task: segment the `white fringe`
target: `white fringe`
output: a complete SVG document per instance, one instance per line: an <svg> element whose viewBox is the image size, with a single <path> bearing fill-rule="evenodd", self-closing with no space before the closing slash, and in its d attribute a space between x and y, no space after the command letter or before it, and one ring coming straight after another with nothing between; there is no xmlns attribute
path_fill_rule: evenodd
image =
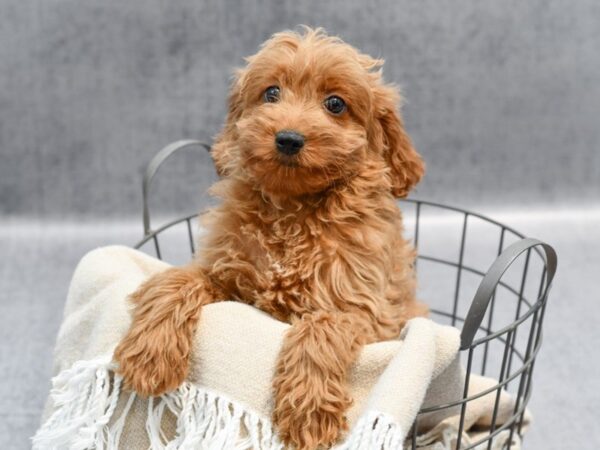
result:
<svg viewBox="0 0 600 450"><path fill-rule="evenodd" d="M223 450L283 450L283 445L274 433L271 422L224 396L185 382L179 389L157 398L149 398L146 428L151 450L198 449ZM110 358L105 357L89 361L80 361L54 378L51 393L53 404L53 413L32 438L34 450L84 450L88 449L109 450L118 449L127 416L136 398L136 394L130 394L121 414L110 423L120 397L122 378L114 373ZM170 441L162 429L163 417L167 409L177 417L176 436Z"/></svg>
<svg viewBox="0 0 600 450"><path fill-rule="evenodd" d="M221 450L283 450L284 446L276 435L269 419L262 417L223 395L185 382L181 387L160 397L148 399L146 430L149 441L149 448L153 450L187 450L198 449ZM136 394L130 394L118 418L113 417L121 392L122 377L114 374L110 356L89 361L80 361L54 378L51 393L54 411L32 439L34 450L84 450L88 449L109 450L118 449L127 417L136 398ZM405 435L392 417L381 413L371 412L360 419L345 443L335 447L336 450L401 450ZM169 440L162 428L165 411L170 411L177 419L175 437Z"/></svg>
<svg viewBox="0 0 600 450"><path fill-rule="evenodd" d="M53 387L50 394L52 398L55 411L41 428L37 432L33 439L33 449L59 449L82 450L93 448L101 450L105 449L109 439L107 425L116 407L119 397L121 382L121 378L117 376L112 376L107 367L106 359L88 361L79 361L69 369L63 371L53 379Z"/></svg>

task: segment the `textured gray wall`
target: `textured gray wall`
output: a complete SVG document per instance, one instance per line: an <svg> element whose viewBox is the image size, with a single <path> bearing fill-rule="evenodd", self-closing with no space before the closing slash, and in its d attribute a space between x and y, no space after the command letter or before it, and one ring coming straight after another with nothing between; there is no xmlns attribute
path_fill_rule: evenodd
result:
<svg viewBox="0 0 600 450"><path fill-rule="evenodd" d="M231 71L271 33L303 23L321 26L367 52L387 58L386 77L403 85L408 104L405 113L408 130L428 163L429 172L415 195L467 206L510 204L594 202L600 189L600 3L596 0L561 1L393 0L371 2L353 1L157 1L1 0L0 5L0 214L37 216L100 215L122 216L139 212L141 168L162 145L182 137L210 138L217 132L224 117L226 92ZM214 178L208 158L185 157L187 164L176 164L164 174L158 203L180 209L205 200L178 194L177 184L198 182L201 190Z"/></svg>

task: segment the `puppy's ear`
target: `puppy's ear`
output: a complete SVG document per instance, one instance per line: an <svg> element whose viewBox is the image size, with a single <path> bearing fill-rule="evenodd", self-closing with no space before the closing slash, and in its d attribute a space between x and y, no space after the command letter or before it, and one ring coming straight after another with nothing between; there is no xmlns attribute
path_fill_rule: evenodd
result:
<svg viewBox="0 0 600 450"><path fill-rule="evenodd" d="M378 127L376 134L385 159L391 170L392 194L398 198L406 197L411 189L416 185L424 174L425 164L414 148L410 138L406 132L399 112L400 96L398 91L395 87L382 85L375 89L375 115Z"/></svg>
<svg viewBox="0 0 600 450"><path fill-rule="evenodd" d="M219 176L226 176L233 170L233 166L235 162L235 157L237 136L236 123L241 116L243 108L241 90L243 76L242 72L238 72L232 83L228 100L228 110L225 124L220 134L216 137L211 150L212 157L215 164L216 170Z"/></svg>

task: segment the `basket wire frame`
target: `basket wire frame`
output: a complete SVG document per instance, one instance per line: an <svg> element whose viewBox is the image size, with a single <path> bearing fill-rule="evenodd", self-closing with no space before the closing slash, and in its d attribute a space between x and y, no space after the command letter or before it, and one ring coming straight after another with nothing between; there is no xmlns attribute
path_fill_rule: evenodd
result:
<svg viewBox="0 0 600 450"><path fill-rule="evenodd" d="M446 308L434 307L430 310L433 316L454 326L462 324L461 341L461 358L465 367L465 376L462 397L448 403L422 408L416 418L410 433L410 448L416 449L419 432L419 421L426 413L461 408L455 450L465 450L477 447L491 450L495 438L501 433L508 433L507 449L511 448L515 434L522 438L525 411L531 396L535 360L542 343L542 327L549 292L557 264L556 254L552 247L536 239L527 238L513 228L479 214L459 208L423 200L404 199L399 202L407 222L411 219L407 210L413 209L412 222L413 243L418 252L415 267L418 274L425 270L423 264L435 265L455 270L451 299ZM143 214L144 236L134 247L151 252L159 259L163 259L161 240L167 230L184 229L190 259L196 251L194 231L198 214L193 214L173 220L155 229L151 229L148 196L152 179L163 162L175 152L188 147L196 147L209 150L210 146L199 141L178 141L162 149L149 164L143 180ZM450 213L459 218L459 247L455 259L422 253L425 208L434 213ZM494 253L495 259L487 271L466 263L465 258L469 227L472 221L478 221L496 229L497 243ZM488 395L494 397L494 405L489 432L477 441L463 445L467 408L471 402ZM467 314L462 315L459 306L467 275L477 277L480 281ZM499 379L495 385L475 394L468 395L469 382L474 372ZM501 392L511 390L515 404L511 415L499 423L498 419ZM514 313L506 325L495 325L501 312L505 317L510 306L506 297L514 301ZM527 284L538 281L534 297L525 295ZM490 375L492 363L499 365L499 371ZM541 269L539 274L531 270L535 264ZM521 271L515 261L523 262ZM512 271L511 280L504 275ZM504 295L501 301L500 290Z"/></svg>

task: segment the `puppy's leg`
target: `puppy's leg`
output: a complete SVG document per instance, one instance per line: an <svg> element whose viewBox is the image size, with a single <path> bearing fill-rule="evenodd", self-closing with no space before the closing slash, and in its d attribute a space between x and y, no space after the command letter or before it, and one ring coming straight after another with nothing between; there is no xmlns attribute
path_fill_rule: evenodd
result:
<svg viewBox="0 0 600 450"><path fill-rule="evenodd" d="M129 298L134 305L132 323L128 332L115 350L114 357L119 365L118 372L123 375L126 387L135 391L144 396L157 395L176 388L183 382L188 373L189 359L193 337L202 306L218 300L218 296L209 279L201 268L193 266L178 268L171 268L150 278Z"/></svg>
<svg viewBox="0 0 600 450"><path fill-rule="evenodd" d="M304 316L294 323L286 336L279 358L274 380L275 400L274 421L281 437L287 444L294 444L299 449L315 449L320 445L329 446L337 440L341 431L347 428L345 412L352 402L347 392L346 379L349 368L355 359L367 333L363 324L357 316L352 314L321 312Z"/></svg>

